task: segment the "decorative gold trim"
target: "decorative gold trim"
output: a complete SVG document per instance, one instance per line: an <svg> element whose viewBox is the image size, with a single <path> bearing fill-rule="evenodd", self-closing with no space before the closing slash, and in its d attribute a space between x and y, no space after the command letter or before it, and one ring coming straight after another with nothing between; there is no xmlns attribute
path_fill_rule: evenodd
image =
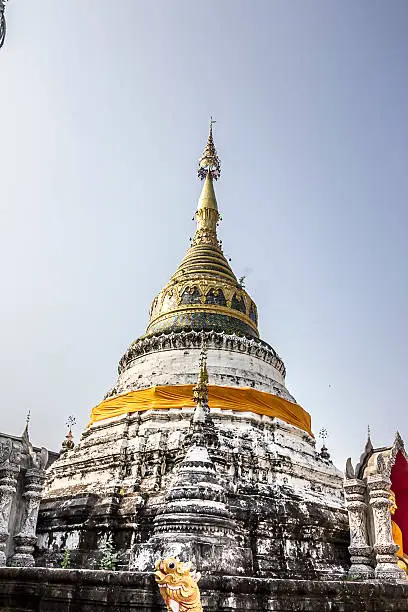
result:
<svg viewBox="0 0 408 612"><path fill-rule="evenodd" d="M162 290L167 294L169 290L178 291L180 298L183 292L186 287L193 287L195 286L200 289L201 295L207 295L209 289L212 289L216 288L221 289L231 294L231 299L234 292L243 296L247 295L243 290L231 284L227 283L220 279L214 278L192 277L194 278L180 280L177 284L178 285L177 289L172 287L166 287Z"/></svg>
<svg viewBox="0 0 408 612"><path fill-rule="evenodd" d="M146 332L147 334L152 325L165 318L173 316L178 313L184 313L188 311L196 312L205 311L226 315L240 320L248 325L259 335L259 333L256 324L246 315L237 310L213 304L189 304L185 305L181 305L174 309L160 314L150 322Z"/></svg>
<svg viewBox="0 0 408 612"><path fill-rule="evenodd" d="M205 269L197 269L199 270L178 271L174 274L172 278L177 282L182 282L187 281L186 275L196 276L197 275L205 275L214 278L215 275L225 276L229 281L228 285L235 286L233 282L236 282L236 286L238 286L238 281L233 281L231 277L228 273L221 271L217 271ZM223 279L220 279L220 282L223 282Z"/></svg>

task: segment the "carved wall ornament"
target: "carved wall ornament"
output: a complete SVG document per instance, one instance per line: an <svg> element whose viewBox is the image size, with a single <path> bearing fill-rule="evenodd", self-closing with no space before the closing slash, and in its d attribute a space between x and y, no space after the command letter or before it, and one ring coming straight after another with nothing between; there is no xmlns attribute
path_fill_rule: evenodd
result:
<svg viewBox="0 0 408 612"><path fill-rule="evenodd" d="M0 438L0 465L6 462L9 458L12 451L12 442L10 438Z"/></svg>
<svg viewBox="0 0 408 612"><path fill-rule="evenodd" d="M9 536L9 522L12 503L16 493L17 479L19 468L16 466L10 464L6 464L0 467L0 566L6 565L6 554L5 554L7 543Z"/></svg>
<svg viewBox="0 0 408 612"><path fill-rule="evenodd" d="M377 457L377 467L378 473L385 474L386 472L386 465L385 460L382 454L379 454Z"/></svg>
<svg viewBox="0 0 408 612"><path fill-rule="evenodd" d="M11 438L1 437L0 442L0 453L3 461L0 465L0 565L34 565L33 551L36 540L35 532L42 488L45 478L45 470L49 460L49 454L45 448L39 449L34 448L29 439L28 426L29 416L21 438ZM10 557L7 551L13 548L9 540L14 537L14 554ZM15 513L13 507L17 508Z"/></svg>
<svg viewBox="0 0 408 612"><path fill-rule="evenodd" d="M15 566L34 566L35 564L33 553L34 553L34 546L37 540L36 533L36 528L41 497L41 492L45 477L45 473L41 470L33 469L27 471L23 498L25 501L25 507L21 523L20 531L14 536L15 546L15 551L10 560L10 565Z"/></svg>
<svg viewBox="0 0 408 612"><path fill-rule="evenodd" d="M375 566L375 577L384 580L405 580L405 573L398 564L396 553L399 548L395 543L393 537L390 507L391 472L399 452L407 459L402 438L397 432L393 445L387 448L375 449L368 437L365 449L355 470L349 457L347 461L345 472L344 489L349 519L351 543L350 547L351 561L350 575L365 578L372 576L372 565Z"/></svg>

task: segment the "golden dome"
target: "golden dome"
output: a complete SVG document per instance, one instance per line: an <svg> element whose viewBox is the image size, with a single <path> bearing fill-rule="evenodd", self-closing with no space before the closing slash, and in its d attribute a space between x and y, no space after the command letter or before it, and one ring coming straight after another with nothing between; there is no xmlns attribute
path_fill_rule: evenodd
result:
<svg viewBox="0 0 408 612"><path fill-rule="evenodd" d="M220 217L213 183L220 175L220 165L213 141L211 123L208 141L199 166L199 176L205 179L195 215L197 226L194 238L184 258L169 282L153 301L150 311L150 319L146 335L162 332L177 331L186 329L223 331L227 333L235 333L251 337L259 337L257 326L257 307L237 279L223 253L217 235L216 227Z"/></svg>

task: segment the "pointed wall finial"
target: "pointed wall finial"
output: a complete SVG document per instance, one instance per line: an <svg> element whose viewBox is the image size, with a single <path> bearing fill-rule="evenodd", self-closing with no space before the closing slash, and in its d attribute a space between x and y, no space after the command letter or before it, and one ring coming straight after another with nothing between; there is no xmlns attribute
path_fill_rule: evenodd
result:
<svg viewBox="0 0 408 612"><path fill-rule="evenodd" d="M330 454L325 444L326 438L327 440L328 433L326 428L321 428L319 432L319 437L322 441L322 444L320 452L320 457L327 460L330 460Z"/></svg>
<svg viewBox="0 0 408 612"><path fill-rule="evenodd" d="M29 425L31 414L31 410L29 409L27 413L25 427L22 436L23 440L24 440L28 442L29 438Z"/></svg>
<svg viewBox="0 0 408 612"><path fill-rule="evenodd" d="M404 448L404 442L399 432L400 431L396 431L394 444L398 446L400 448Z"/></svg>
<svg viewBox="0 0 408 612"><path fill-rule="evenodd" d="M60 454L63 454L69 450L71 450L75 445L73 439L72 428L76 423L76 419L71 414L67 419L66 424L68 431L66 436L63 442L61 447Z"/></svg>
<svg viewBox="0 0 408 612"><path fill-rule="evenodd" d="M367 439L370 440L371 438L371 433L370 426L368 423L367 430Z"/></svg>
<svg viewBox="0 0 408 612"><path fill-rule="evenodd" d="M216 181L220 177L221 167L220 160L217 154L213 139L212 127L215 122L211 116L208 140L202 156L199 161L198 175L201 180L205 179L208 174Z"/></svg>

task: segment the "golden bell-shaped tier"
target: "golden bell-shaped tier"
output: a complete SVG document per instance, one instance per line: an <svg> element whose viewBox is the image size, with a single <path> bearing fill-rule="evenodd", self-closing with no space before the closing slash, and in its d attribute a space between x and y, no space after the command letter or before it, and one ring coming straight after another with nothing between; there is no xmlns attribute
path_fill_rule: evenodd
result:
<svg viewBox="0 0 408 612"><path fill-rule="evenodd" d="M220 218L213 183L213 175L210 168L208 168L195 215L197 226L194 238L184 258L169 282L153 301L150 312L150 320L147 330L147 335L163 332L177 331L190 329L222 331L252 337L259 337L257 326L257 307L237 279L223 253L217 235L217 224Z"/></svg>

